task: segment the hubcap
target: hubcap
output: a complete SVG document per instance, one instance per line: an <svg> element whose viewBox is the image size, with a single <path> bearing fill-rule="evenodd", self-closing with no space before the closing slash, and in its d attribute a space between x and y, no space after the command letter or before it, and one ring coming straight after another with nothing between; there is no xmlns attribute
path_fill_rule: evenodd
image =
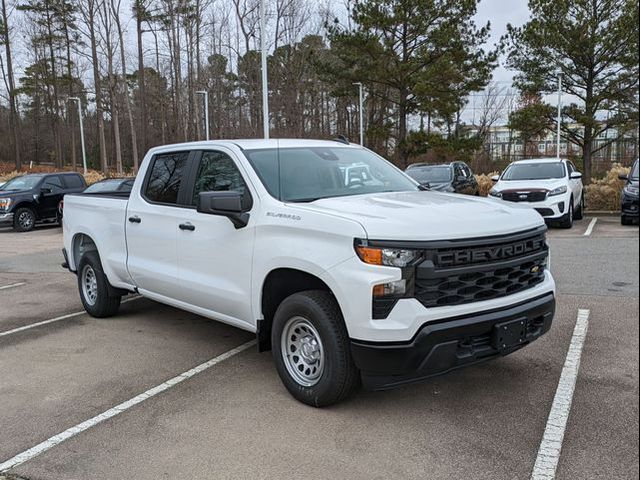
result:
<svg viewBox="0 0 640 480"><path fill-rule="evenodd" d="M33 219L31 214L27 212L23 212L18 216L18 221L22 229L28 229L32 227L33 223Z"/></svg>
<svg viewBox="0 0 640 480"><path fill-rule="evenodd" d="M97 282L96 275L94 269L90 265L86 265L82 272L82 285L83 295L86 301L91 305L95 305L98 296L97 287Z"/></svg>
<svg viewBox="0 0 640 480"><path fill-rule="evenodd" d="M283 330L281 341L281 350L283 360L288 372L295 381L302 386L309 387L314 385L319 381L324 369L324 349L318 332L308 320L302 317L296 316L288 320Z"/></svg>

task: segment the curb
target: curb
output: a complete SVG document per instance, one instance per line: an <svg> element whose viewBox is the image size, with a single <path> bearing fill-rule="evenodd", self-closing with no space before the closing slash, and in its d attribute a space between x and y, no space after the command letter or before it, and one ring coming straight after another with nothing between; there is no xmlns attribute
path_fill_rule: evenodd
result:
<svg viewBox="0 0 640 480"><path fill-rule="evenodd" d="M620 216L620 212L618 211L598 210L585 210L585 214L591 215L608 216Z"/></svg>

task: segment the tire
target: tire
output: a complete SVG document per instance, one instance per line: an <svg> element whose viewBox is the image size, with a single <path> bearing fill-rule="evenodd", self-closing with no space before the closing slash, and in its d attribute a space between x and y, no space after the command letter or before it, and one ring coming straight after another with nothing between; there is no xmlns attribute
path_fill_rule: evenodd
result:
<svg viewBox="0 0 640 480"><path fill-rule="evenodd" d="M17 232L26 232L31 231L35 228L36 218L35 212L31 208L25 207L21 207L14 212L13 225L13 229Z"/></svg>
<svg viewBox="0 0 640 480"><path fill-rule="evenodd" d="M573 225L574 213L573 198L571 198L569 204L569 209L566 215L561 218L560 223L560 227L563 228L568 229L572 228Z"/></svg>
<svg viewBox="0 0 640 480"><path fill-rule="evenodd" d="M331 293L324 291L314 290L294 294L285 299L278 308L274 316L271 335L273 356L278 373L285 386L292 396L301 402L314 407L328 406L339 402L351 396L357 389L360 383L360 376L351 356L349 338L339 306Z"/></svg>
<svg viewBox="0 0 640 480"><path fill-rule="evenodd" d="M633 224L633 223L632 219L625 215L621 215L621 225L628 226Z"/></svg>
<svg viewBox="0 0 640 480"><path fill-rule="evenodd" d="M78 269L78 286L81 300L85 309L92 317L101 318L109 317L114 315L118 312L121 301L121 295L110 295L108 279L104 273L97 252L89 252L81 257Z"/></svg>
<svg viewBox="0 0 640 480"><path fill-rule="evenodd" d="M583 194L579 205L574 215L574 219L577 220L582 220L584 217L585 204L584 193Z"/></svg>

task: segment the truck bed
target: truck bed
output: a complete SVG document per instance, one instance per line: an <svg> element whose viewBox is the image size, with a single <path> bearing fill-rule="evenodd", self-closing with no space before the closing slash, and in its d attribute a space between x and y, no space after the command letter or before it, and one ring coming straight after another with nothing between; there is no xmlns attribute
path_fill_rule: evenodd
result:
<svg viewBox="0 0 640 480"><path fill-rule="evenodd" d="M132 283L127 268L127 252L125 228L129 192L105 192L92 194L70 194L65 196L63 228L64 246L67 252L73 252L76 246L74 240L79 235L87 236L95 243L99 251L105 273L112 281L113 287L128 288ZM71 261L69 267L77 271L77 266Z"/></svg>

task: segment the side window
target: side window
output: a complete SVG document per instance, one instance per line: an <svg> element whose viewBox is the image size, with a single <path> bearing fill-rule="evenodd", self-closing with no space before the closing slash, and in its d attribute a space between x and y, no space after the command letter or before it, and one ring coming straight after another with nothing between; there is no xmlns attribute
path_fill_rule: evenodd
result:
<svg viewBox="0 0 640 480"><path fill-rule="evenodd" d="M197 205L198 194L202 192L219 191L238 191L244 195L246 191L246 185L240 173L232 159L225 153L213 151L204 151L198 169L194 187L191 205Z"/></svg>
<svg viewBox="0 0 640 480"><path fill-rule="evenodd" d="M42 185L42 188L50 189L52 193L61 193L64 189L64 187L60 177L58 175L46 177Z"/></svg>
<svg viewBox="0 0 640 480"><path fill-rule="evenodd" d="M575 167L574 166L571 162L568 162L566 163L568 172L567 176L569 176L575 171Z"/></svg>
<svg viewBox="0 0 640 480"><path fill-rule="evenodd" d="M456 163L454 166L454 174L456 179L459 177L466 177L466 175L461 165Z"/></svg>
<svg viewBox="0 0 640 480"><path fill-rule="evenodd" d="M83 188L85 185L83 179L78 175L67 175L64 177L64 181L68 189L76 189Z"/></svg>
<svg viewBox="0 0 640 480"><path fill-rule="evenodd" d="M145 197L152 202L168 204L177 204L178 195L180 188L181 182L187 166L187 162L189 155L188 151L175 153L157 155L153 160L145 191Z"/></svg>
<svg viewBox="0 0 640 480"><path fill-rule="evenodd" d="M463 171L467 178L472 178L473 176L473 174L469 166L463 163L462 166Z"/></svg>

